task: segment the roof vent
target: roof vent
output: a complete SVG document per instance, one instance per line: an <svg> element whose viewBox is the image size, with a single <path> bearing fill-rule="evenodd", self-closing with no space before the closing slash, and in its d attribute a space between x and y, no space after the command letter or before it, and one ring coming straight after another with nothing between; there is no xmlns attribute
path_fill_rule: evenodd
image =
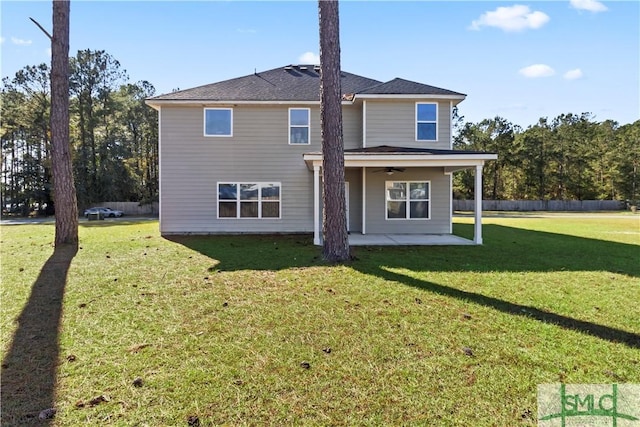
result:
<svg viewBox="0 0 640 427"><path fill-rule="evenodd" d="M288 71L293 69L294 68L290 65L286 66L283 68Z"/></svg>
<svg viewBox="0 0 640 427"><path fill-rule="evenodd" d="M321 69L320 65L315 65L314 68L315 71L320 71L320 67Z"/></svg>

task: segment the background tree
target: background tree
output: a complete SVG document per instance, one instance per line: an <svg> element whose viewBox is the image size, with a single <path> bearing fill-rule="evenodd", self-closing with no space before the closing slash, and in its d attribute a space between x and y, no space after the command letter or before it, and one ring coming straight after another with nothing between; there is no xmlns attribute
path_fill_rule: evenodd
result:
<svg viewBox="0 0 640 427"><path fill-rule="evenodd" d="M599 199L610 199L614 200L622 197L615 185L616 168L615 165L622 163L617 150L618 139L616 135L619 126L617 122L609 120L591 125L590 131L593 135L593 143L591 147L590 165L592 173L593 189L593 197ZM626 150L627 157L633 150ZM588 181L587 185L592 185Z"/></svg>
<svg viewBox="0 0 640 427"><path fill-rule="evenodd" d="M115 181L127 176L121 161L126 154L118 140L121 139L120 130L114 119L120 107L119 100L114 96L118 89L127 79L126 72L120 68L120 62L104 51L87 50L80 50L71 61L72 74L70 87L73 98L72 106L77 118L74 128L73 138L77 146L78 161L75 161L79 201L83 205L111 199L118 195L118 187L127 186L127 181L119 185Z"/></svg>
<svg viewBox="0 0 640 427"><path fill-rule="evenodd" d="M43 213L45 208L52 209L53 205L51 188L50 135L50 90L49 67L43 64L39 66L28 66L18 71L13 79L3 78L1 114L2 119L0 121L3 158L3 205L16 212L28 214L30 207L36 207Z"/></svg>
<svg viewBox="0 0 640 427"><path fill-rule="evenodd" d="M612 157L615 170L613 176L613 182L614 188L618 190L620 199L626 199L637 204L640 198L640 119L635 122L623 126L616 130L616 139Z"/></svg>
<svg viewBox="0 0 640 427"><path fill-rule="evenodd" d="M550 120L545 117L525 130L511 124L503 118L485 119L478 123L466 123L454 126L454 149L481 150L498 152L498 161L485 165L485 193L488 199L587 200L634 200L637 204L640 160L640 121L620 127L615 121L607 120L598 123L590 113L575 114L567 113ZM453 175L454 198L468 199L473 197L473 174L469 171L463 171Z"/></svg>
<svg viewBox="0 0 640 427"><path fill-rule="evenodd" d="M119 62L103 51L82 50L72 60L70 112L70 142L77 196L80 206L87 207L93 203L109 201L135 201L149 203L158 199L158 139L157 114L144 103L145 98L155 95L155 88L148 82L127 83L126 73L121 69ZM51 102L49 66L42 64L38 66L26 66L12 78L4 77L0 91L0 138L2 145L2 168L0 193L3 201L3 211L26 215L33 211L52 215L51 132L49 122Z"/></svg>
<svg viewBox="0 0 640 427"><path fill-rule="evenodd" d="M520 167L521 173L521 177L518 195L518 199L532 199L545 200L548 196L548 188L547 167L551 141L551 131L546 118L541 118L538 123L516 136L515 158Z"/></svg>
<svg viewBox="0 0 640 427"><path fill-rule="evenodd" d="M320 79L321 105L320 109L323 161L323 204L324 208L323 221L323 256L325 260L336 262L343 262L350 258L346 218L345 186L344 169L344 151L342 125L342 109L341 105L342 97L341 84L338 0L319 0L320 59L321 65Z"/></svg>
<svg viewBox="0 0 640 427"><path fill-rule="evenodd" d="M454 149L485 151L498 153L498 159L485 164L483 174L485 178L483 182L484 187L483 192L489 199L500 199L507 198L516 192L515 176L518 172L514 167L512 153L514 149L515 136L519 128L500 116L493 119L486 119L477 124L467 123L461 127L457 135L454 139ZM454 182L454 192L466 198L473 198L474 172L470 170L466 170L458 174Z"/></svg>
<svg viewBox="0 0 640 427"><path fill-rule="evenodd" d="M155 88L148 81L142 81L135 84L127 84L121 86L117 95L120 100L120 114L117 121L122 125L123 133L123 139L128 142L128 156L124 161L128 174L135 178L134 189L134 198L142 203L149 203L157 200L159 179L158 160L158 138L157 113L145 104L145 99L155 95Z"/></svg>

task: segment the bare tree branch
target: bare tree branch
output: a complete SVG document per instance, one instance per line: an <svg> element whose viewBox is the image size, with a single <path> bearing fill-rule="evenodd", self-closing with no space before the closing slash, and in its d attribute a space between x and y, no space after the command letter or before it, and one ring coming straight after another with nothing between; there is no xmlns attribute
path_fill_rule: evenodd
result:
<svg viewBox="0 0 640 427"><path fill-rule="evenodd" d="M53 39L53 38L50 33L45 30L36 20L30 17L29 19L43 32L44 32L47 37L51 40Z"/></svg>

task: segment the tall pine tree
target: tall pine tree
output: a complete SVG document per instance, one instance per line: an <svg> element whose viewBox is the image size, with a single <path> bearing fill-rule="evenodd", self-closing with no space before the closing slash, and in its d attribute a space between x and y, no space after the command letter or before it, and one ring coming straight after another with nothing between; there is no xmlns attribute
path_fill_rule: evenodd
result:
<svg viewBox="0 0 640 427"><path fill-rule="evenodd" d="M321 65L320 81L321 85L321 127L323 162L323 256L325 260L332 262L343 262L349 259L350 255L346 219L345 184L344 169L344 150L342 125L340 59L339 23L338 0L319 0L320 59Z"/></svg>

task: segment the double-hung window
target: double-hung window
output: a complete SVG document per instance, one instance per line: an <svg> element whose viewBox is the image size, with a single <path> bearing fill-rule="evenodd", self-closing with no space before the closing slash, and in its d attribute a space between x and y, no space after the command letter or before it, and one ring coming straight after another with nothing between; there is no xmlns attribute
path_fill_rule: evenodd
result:
<svg viewBox="0 0 640 427"><path fill-rule="evenodd" d="M210 137L231 137L233 134L233 110L230 108L204 108L204 135Z"/></svg>
<svg viewBox="0 0 640 427"><path fill-rule="evenodd" d="M281 187L281 183L254 182L240 183L220 182L218 185L218 218L280 218L281 214L281 197L280 193Z"/></svg>
<svg viewBox="0 0 640 427"><path fill-rule="evenodd" d="M425 220L430 218L430 181L386 181L386 219L390 220L397 219Z"/></svg>
<svg viewBox="0 0 640 427"><path fill-rule="evenodd" d="M437 141L437 125L438 107L437 103L416 103L416 141Z"/></svg>
<svg viewBox="0 0 640 427"><path fill-rule="evenodd" d="M289 108L289 144L310 144L310 109L306 108Z"/></svg>

